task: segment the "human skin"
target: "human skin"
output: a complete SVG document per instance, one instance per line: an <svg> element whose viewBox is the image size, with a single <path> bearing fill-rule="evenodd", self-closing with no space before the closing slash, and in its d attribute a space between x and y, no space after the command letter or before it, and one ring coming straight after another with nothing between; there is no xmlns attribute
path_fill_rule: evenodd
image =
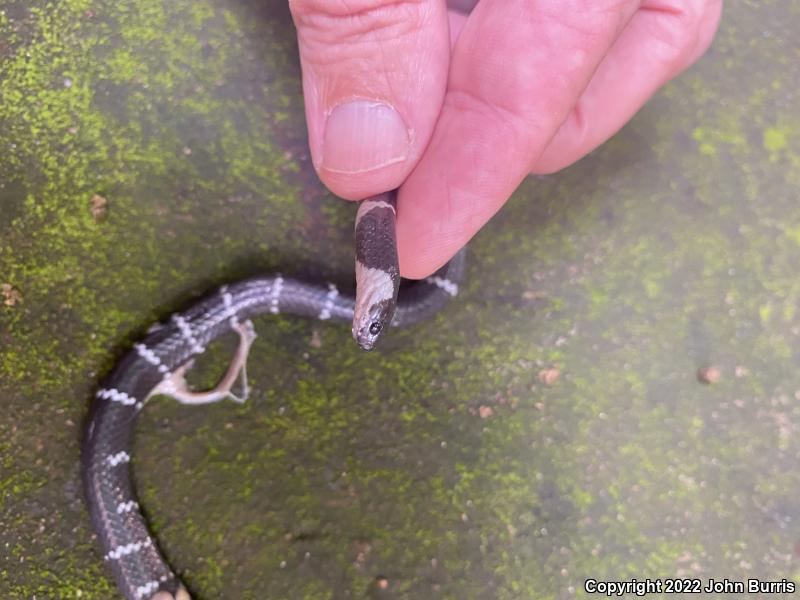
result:
<svg viewBox="0 0 800 600"><path fill-rule="evenodd" d="M575 162L616 133L661 86L697 61L710 45L720 19L723 0L479 0L289 0L298 35L311 154L319 177L334 193L348 199L359 199L398 187L398 249L402 276L424 278L446 262L497 212L528 173L552 173Z"/></svg>

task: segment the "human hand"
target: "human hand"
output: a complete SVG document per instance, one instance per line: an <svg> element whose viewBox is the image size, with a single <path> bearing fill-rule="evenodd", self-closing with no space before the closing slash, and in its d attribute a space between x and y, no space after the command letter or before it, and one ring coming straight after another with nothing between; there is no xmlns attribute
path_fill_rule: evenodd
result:
<svg viewBox="0 0 800 600"><path fill-rule="evenodd" d="M604 142L621 128L658 88L695 62L709 47L720 18L722 0L448 0L289 0L298 32L311 154L320 178L336 195L357 200L400 186L398 202L398 248L402 275L421 279L442 265L496 213L527 174L551 172L568 166Z"/></svg>

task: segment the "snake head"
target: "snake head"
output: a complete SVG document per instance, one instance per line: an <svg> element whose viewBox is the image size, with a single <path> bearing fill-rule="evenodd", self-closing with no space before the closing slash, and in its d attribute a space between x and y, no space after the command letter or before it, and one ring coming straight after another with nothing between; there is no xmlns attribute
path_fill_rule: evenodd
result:
<svg viewBox="0 0 800 600"><path fill-rule="evenodd" d="M352 331L356 341L364 350L371 350L381 335L388 327L394 315L395 311L400 280L395 230L396 192L393 191L364 200L359 204L355 227L356 249L356 298Z"/></svg>
<svg viewBox="0 0 800 600"><path fill-rule="evenodd" d="M353 337L362 349L367 350L373 349L383 332L388 328L394 315L396 304L393 298L389 298L374 303L364 308L359 312L358 308L353 323Z"/></svg>

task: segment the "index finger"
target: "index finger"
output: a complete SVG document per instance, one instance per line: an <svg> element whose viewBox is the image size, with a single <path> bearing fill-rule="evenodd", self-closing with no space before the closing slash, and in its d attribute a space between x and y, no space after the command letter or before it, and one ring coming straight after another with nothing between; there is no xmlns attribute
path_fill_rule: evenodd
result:
<svg viewBox="0 0 800 600"><path fill-rule="evenodd" d="M424 277L444 263L490 219L529 172L533 160L539 156L564 121L603 58L641 3L637 0L481 0L468 19L454 47L445 101L432 137L422 159L400 190L398 216L398 239L401 273L409 277Z"/></svg>

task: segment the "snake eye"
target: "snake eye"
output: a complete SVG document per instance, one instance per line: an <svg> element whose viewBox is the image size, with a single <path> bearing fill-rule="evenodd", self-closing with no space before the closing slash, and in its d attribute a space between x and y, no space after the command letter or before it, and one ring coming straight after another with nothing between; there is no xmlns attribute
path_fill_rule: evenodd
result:
<svg viewBox="0 0 800 600"><path fill-rule="evenodd" d="M370 334L374 335L378 335L381 331L382 330L382 326L378 321L374 322L370 325L369 330Z"/></svg>

